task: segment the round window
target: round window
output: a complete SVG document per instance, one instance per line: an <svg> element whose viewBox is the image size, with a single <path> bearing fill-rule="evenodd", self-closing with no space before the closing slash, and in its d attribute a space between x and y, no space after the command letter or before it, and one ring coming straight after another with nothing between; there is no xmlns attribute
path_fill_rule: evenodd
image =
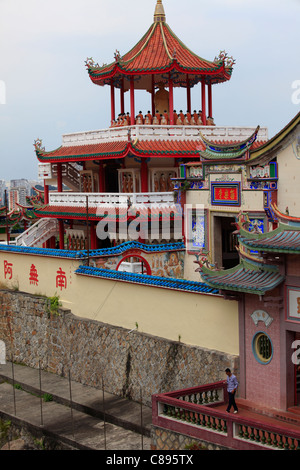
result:
<svg viewBox="0 0 300 470"><path fill-rule="evenodd" d="M271 340L268 335L267 335L263 332L259 332L254 336L252 344L253 351L254 355L258 361L259 362L263 364L266 364L270 362L272 358L273 353L273 349Z"/></svg>

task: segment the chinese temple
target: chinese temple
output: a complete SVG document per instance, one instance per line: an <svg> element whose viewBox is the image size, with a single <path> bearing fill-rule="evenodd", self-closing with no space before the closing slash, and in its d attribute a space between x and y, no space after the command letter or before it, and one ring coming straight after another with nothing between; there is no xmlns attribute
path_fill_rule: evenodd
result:
<svg viewBox="0 0 300 470"><path fill-rule="evenodd" d="M206 60L192 52L174 33L168 25L162 1L158 0L155 9L153 22L149 29L131 50L123 55L116 51L112 62L101 66L90 57L85 64L91 81L98 86L106 86L110 89L111 106L107 129L64 135L62 145L56 150L46 151L39 138L35 143L35 150L39 163L40 178L44 180L45 204L34 212L38 218L46 219L52 239L45 240L45 247L53 246L58 238L59 249L72 248L76 245L94 250L112 246L133 239L146 243L185 242L188 236L185 230L193 233L192 237L207 239L207 227L203 226L207 213L197 223L197 234L193 211L185 215L184 210L188 195L187 188L191 185L191 190L208 190L209 182L203 180L203 169L209 180L212 167L216 168L218 179L222 178L224 165L229 165L240 172L252 149L258 147L267 140L267 130L263 128L231 128L215 125L212 100L213 86L230 80L233 70L234 60L222 51L212 61ZM243 182L240 173L230 188L230 207L239 207ZM149 97L149 110L139 111L135 110L135 94L137 90L146 91ZM97 234L97 223L108 220L108 213L113 213L116 224L106 229L109 235L104 241ZM227 191L222 181L221 188L216 183L214 190L216 194L212 204L226 206ZM179 87L186 89L186 103L184 112L176 106L176 91ZM124 224L132 222L138 213L139 232L130 237L124 231ZM191 101L191 89L198 86L200 99L197 103ZM170 225L169 237L162 233L162 223L167 220ZM130 109L125 109L124 93L130 94ZM49 192L49 184L57 186L57 192ZM191 251L199 248L199 243L193 240ZM159 226L151 232L150 224L155 221ZM223 218L222 226L231 222ZM119 95L118 116L117 111L117 94ZM183 223L179 232L179 219ZM187 278L194 275L186 272ZM233 230L229 225L228 234Z"/></svg>
<svg viewBox="0 0 300 470"><path fill-rule="evenodd" d="M275 137L269 138L267 128L256 123L252 126L229 126L215 122L213 103L213 85L224 86L231 78L235 61L223 50L212 60L205 60L185 46L168 25L162 0L157 0L152 25L131 50L123 55L116 50L111 63L100 65L91 58L86 59L87 75L93 84L107 88L110 98L106 128L63 135L61 147L46 151L40 138L35 141L34 146L44 189L23 208L18 216L35 222L17 238L15 247L0 249L5 268L3 282L19 281L21 289L32 294L36 286L49 296L58 290L63 302L74 314L130 330L133 322L144 324L144 333L173 341L183 334L185 343L210 351L219 351L232 364L239 364L239 405L245 407L295 411L300 402L300 375L297 365L291 359L295 342L300 341L300 280L299 261L300 239L300 112ZM160 397L159 406L154 405L154 423L165 429L176 430L175 408L185 401L176 401L173 395ZM145 110L136 109L136 90L144 92L150 102ZM232 432L239 419L234 416L230 422L232 437L228 447L240 446L242 439ZM208 437L206 428L195 434L195 425L188 422L183 434ZM180 104L176 93L179 88L186 90L185 105ZM209 407L214 419L226 420L214 407ZM27 279L17 274L26 269ZM204 419L205 427L210 418L207 411ZM170 405L163 419L164 405ZM189 402L187 410L192 413L193 405ZM196 86L200 93L190 93ZM263 385L258 390L257 377ZM212 440L219 438L215 431ZM257 440L263 437L259 430ZM221 384L216 382L213 391Z"/></svg>

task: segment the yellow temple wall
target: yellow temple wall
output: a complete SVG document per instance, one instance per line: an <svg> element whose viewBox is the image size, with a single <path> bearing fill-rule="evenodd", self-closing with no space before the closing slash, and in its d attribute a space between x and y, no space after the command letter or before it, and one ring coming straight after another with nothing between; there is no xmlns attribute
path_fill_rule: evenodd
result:
<svg viewBox="0 0 300 470"><path fill-rule="evenodd" d="M297 159L292 145L296 146L296 137L294 141L277 155L278 169L278 208L284 214L287 206L288 207L290 215L298 217L300 216L300 202L299 198L300 176L300 159Z"/></svg>
<svg viewBox="0 0 300 470"><path fill-rule="evenodd" d="M253 212L258 211L264 211L263 200L263 191L247 190L242 191L241 201L241 205L239 207L231 206L221 206L211 205L210 200L210 190L192 190L187 192L186 203L192 205L203 204L205 209L209 209L210 211L224 213L224 212L228 213L237 214L241 211L249 211Z"/></svg>
<svg viewBox="0 0 300 470"><path fill-rule="evenodd" d="M132 330L138 325L138 331L174 341L182 341L183 343L235 355L239 355L238 314L238 303L234 301L225 301L222 297L211 295L190 293L155 287L141 286L136 284L77 275L74 272L81 263L75 260L4 252L0 252L0 285L2 289L9 288L36 295L43 295L47 297L58 295L63 307L70 309L76 316L110 324ZM38 285L30 284L29 274L33 264L38 276ZM65 273L66 287L57 286L56 279L59 272ZM4 273L4 265L6 261L6 279Z"/></svg>

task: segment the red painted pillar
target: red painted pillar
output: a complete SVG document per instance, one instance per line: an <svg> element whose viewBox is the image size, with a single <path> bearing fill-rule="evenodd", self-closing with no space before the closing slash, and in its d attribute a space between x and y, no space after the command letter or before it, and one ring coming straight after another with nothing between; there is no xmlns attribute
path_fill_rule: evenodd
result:
<svg viewBox="0 0 300 470"><path fill-rule="evenodd" d="M90 245L92 250L97 249L97 240L96 231L95 222L91 222L90 227Z"/></svg>
<svg viewBox="0 0 300 470"><path fill-rule="evenodd" d="M191 93L190 82L188 76L187 77L187 111L190 112L191 112Z"/></svg>
<svg viewBox="0 0 300 470"><path fill-rule="evenodd" d="M205 79L203 78L201 83L201 89L202 107L202 119L203 125L206 125L206 96L205 83Z"/></svg>
<svg viewBox="0 0 300 470"><path fill-rule="evenodd" d="M134 88L134 77L132 76L130 80L130 97L131 115L131 124L132 126L135 125L135 105Z"/></svg>
<svg viewBox="0 0 300 470"><path fill-rule="evenodd" d="M141 164L141 192L143 193L147 193L148 191L148 167L147 163L145 159L142 159Z"/></svg>
<svg viewBox="0 0 300 470"><path fill-rule="evenodd" d="M169 117L170 125L174 125L174 103L173 88L173 84L170 73L169 74Z"/></svg>
<svg viewBox="0 0 300 470"><path fill-rule="evenodd" d="M124 114L125 113L124 96L124 79L122 79L122 82L120 92L120 106L121 114Z"/></svg>
<svg viewBox="0 0 300 470"><path fill-rule="evenodd" d="M115 119L115 93L113 81L111 79L111 124Z"/></svg>
<svg viewBox="0 0 300 470"><path fill-rule="evenodd" d="M44 182L44 203L47 204L49 203L49 186L47 185L45 179Z"/></svg>
<svg viewBox="0 0 300 470"><path fill-rule="evenodd" d="M208 88L208 115L211 117L213 117L212 104L212 87L211 83L209 83Z"/></svg>
<svg viewBox="0 0 300 470"><path fill-rule="evenodd" d="M62 192L63 191L62 176L62 165L61 163L57 163L57 190L58 192Z"/></svg>
<svg viewBox="0 0 300 470"><path fill-rule="evenodd" d="M62 251L64 248L64 224L63 220L59 220L59 247Z"/></svg>
<svg viewBox="0 0 300 470"><path fill-rule="evenodd" d="M152 75L152 89L151 98L152 112L152 116L156 115L155 114L155 88L154 75Z"/></svg>
<svg viewBox="0 0 300 470"><path fill-rule="evenodd" d="M100 162L99 167L98 175L99 183L99 193L104 193L105 191L105 170L102 162L101 164Z"/></svg>

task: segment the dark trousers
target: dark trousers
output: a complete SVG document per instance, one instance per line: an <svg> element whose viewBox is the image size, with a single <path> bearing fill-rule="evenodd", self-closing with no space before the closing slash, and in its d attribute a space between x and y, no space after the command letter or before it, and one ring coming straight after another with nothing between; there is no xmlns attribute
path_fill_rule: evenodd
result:
<svg viewBox="0 0 300 470"><path fill-rule="evenodd" d="M228 413L230 410L232 406L236 412L237 410L238 412L238 408L235 401L235 393L237 392L233 391L235 392L231 393L228 392L229 401L227 409Z"/></svg>

